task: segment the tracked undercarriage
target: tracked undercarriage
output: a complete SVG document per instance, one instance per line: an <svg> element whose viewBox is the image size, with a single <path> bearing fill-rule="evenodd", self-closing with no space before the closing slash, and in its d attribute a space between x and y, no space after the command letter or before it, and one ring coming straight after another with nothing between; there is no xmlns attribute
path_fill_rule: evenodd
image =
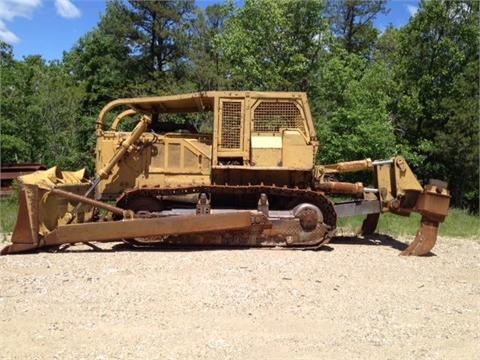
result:
<svg viewBox="0 0 480 360"><path fill-rule="evenodd" d="M422 187L402 156L376 161L368 159L325 165L314 165L319 146L306 96L302 93L226 92L207 92L173 96L124 99L116 100L106 105L96 123L96 176L90 180L84 179L84 172L63 172L56 168L26 176L20 177L19 213L11 244L2 250L2 255L64 244L116 241L123 240L139 245L257 246L274 247L317 248L329 242L337 225L337 218L358 215L366 216L360 234L364 235L374 233L380 213L389 212L403 216L416 212L422 215L420 228L414 241L402 255L425 255L435 246L439 223L446 218L450 197L445 183L436 180ZM371 184L338 182L336 176L354 172L371 173ZM189 118L208 122L209 117L211 121L211 133L198 133L195 126L186 122ZM134 126L131 131L122 127L132 120ZM329 196L342 196L342 201L332 202Z"/></svg>
<svg viewBox="0 0 480 360"><path fill-rule="evenodd" d="M139 217L147 218L169 216L232 214L238 213L239 208L252 209L256 208L257 212L251 212L251 226L249 230L190 235L174 235L158 239L154 237L135 239L139 243L182 243L198 245L214 244L228 246L261 246L270 247L274 246L317 247L327 243L330 239L336 226L336 214L334 205L323 193L306 189L290 189L286 187L282 187L259 185L232 186L224 185L211 185L205 186L169 188L145 188L129 190L124 193L116 203L119 207L136 211ZM194 208L178 201L178 198L193 195L198 199ZM234 207L225 208L227 198ZM230 200L238 197L243 198L236 203ZM217 203L223 207L216 208ZM219 217L218 221L226 220Z"/></svg>

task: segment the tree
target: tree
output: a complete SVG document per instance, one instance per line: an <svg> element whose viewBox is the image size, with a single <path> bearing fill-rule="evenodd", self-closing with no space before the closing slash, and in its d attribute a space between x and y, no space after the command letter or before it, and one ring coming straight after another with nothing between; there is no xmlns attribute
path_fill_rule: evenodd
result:
<svg viewBox="0 0 480 360"><path fill-rule="evenodd" d="M454 205L462 206L466 194L478 189L478 159L478 144L478 74L479 30L478 25L479 3L475 1L451 1L431 0L422 2L416 15L400 33L399 59L396 68L396 80L399 85L399 98L392 103L392 111L396 114L395 123L398 137L407 144L424 160L418 168L417 173L424 179L441 176L450 183Z"/></svg>
<svg viewBox="0 0 480 360"><path fill-rule="evenodd" d="M80 38L77 43L70 52L64 54L63 62L76 82L85 87L86 95L84 102L84 108L95 112L108 101L120 97L128 96L128 85L135 76L135 72L142 73L139 69L135 69L135 65L130 55L133 44L128 40L131 29L124 17L122 4L116 1L108 2L105 15L101 19L97 28Z"/></svg>
<svg viewBox="0 0 480 360"><path fill-rule="evenodd" d="M69 75L61 64L55 62L48 64L39 56L29 56L20 62L5 56L2 60L1 110L0 114L2 126L1 141L2 139L1 163L31 162L72 167L79 163L85 163L83 156L85 152L77 140L79 127L78 118L81 101L84 95L82 88L75 85L71 80Z"/></svg>
<svg viewBox="0 0 480 360"><path fill-rule="evenodd" d="M257 0L247 0L244 6L227 22L224 33L218 37L217 47L229 71L227 75L231 82L233 88L265 90L298 90L309 91L312 85L311 80L312 74L319 68L322 57L326 50L327 24L322 15L325 4L321 1L311 0L299 2L291 1Z"/></svg>
<svg viewBox="0 0 480 360"><path fill-rule="evenodd" d="M225 75L227 71L225 68L225 63L220 61L221 54L215 46L216 37L220 36L224 30L225 24L233 12L234 6L232 2L228 2L224 4L215 4L206 7L205 11L197 8L197 17L193 23L192 32L192 38L190 50L188 54L191 62L190 77L191 81L195 83L195 88L200 91L211 90L218 90L226 87L226 80Z"/></svg>
<svg viewBox="0 0 480 360"><path fill-rule="evenodd" d="M454 205L460 207L467 207L473 211L478 212L479 200L479 138L480 132L478 120L480 109L478 97L479 93L478 75L480 70L478 61L471 61L465 67L464 71L456 77L453 83L451 95L442 100L442 108L446 113L448 119L442 131L436 131L433 142L436 146L432 150L431 158L439 164L438 175L449 181Z"/></svg>
<svg viewBox="0 0 480 360"><path fill-rule="evenodd" d="M77 45L69 53L65 54L65 62L79 82L84 82L88 96L85 108L99 107L113 98L139 96L167 92L185 82L188 62L187 50L190 45L191 25L194 15L193 1L166 1L154 2L134 1L124 2L115 0L108 3L106 12L95 29L80 39Z"/></svg>
<svg viewBox="0 0 480 360"><path fill-rule="evenodd" d="M337 36L344 48L350 53L369 55L373 49L374 44L378 34L378 30L374 26L373 21L378 14L387 13L386 4L386 0L329 0L327 11L327 16L330 20L333 33Z"/></svg>
<svg viewBox="0 0 480 360"><path fill-rule="evenodd" d="M86 145L81 139L82 131L88 131L92 137L94 133L92 124L85 130L82 121L81 111L82 101L85 95L83 88L75 85L61 63L50 63L45 70L32 101L31 106L35 108L41 128L43 146L39 148L41 156L41 162L50 165L57 165L66 169L74 169L80 166L86 166L91 163L91 153Z"/></svg>
<svg viewBox="0 0 480 360"><path fill-rule="evenodd" d="M126 3L120 3L122 17L129 28L127 38L131 52L130 56L134 64L134 75L128 89L132 96L142 96L146 95L176 92L182 88L189 87L186 83L188 71L188 50L190 46L192 22L195 16L195 8L193 0L176 1L172 0L149 2L134 0L130 0Z"/></svg>
<svg viewBox="0 0 480 360"><path fill-rule="evenodd" d="M397 29L390 25L385 30L377 39L375 45L375 49L373 55L373 61L380 61L386 64L393 70L394 66L398 64L399 45L399 36L400 30Z"/></svg>
<svg viewBox="0 0 480 360"><path fill-rule="evenodd" d="M157 71L165 72L172 71L179 65L181 59L185 54L189 45L186 36L191 21L194 15L194 2L189 0L175 1L168 0L157 2L149 2L134 0L129 0L129 6L125 5L123 9L126 13L133 21L134 30L132 33L132 39L138 52L140 60L145 62L146 68L152 72Z"/></svg>
<svg viewBox="0 0 480 360"><path fill-rule="evenodd" d="M367 158L381 159L390 157L396 153L396 141L388 110L388 106L390 99L387 91L392 81L390 73L386 65L382 63L371 64L365 59L357 55L340 51L338 56L332 57L324 66L319 75L319 79L322 83L322 90L317 98L312 100L312 107L317 119L316 123L321 147L319 158L319 163L330 163Z"/></svg>
<svg viewBox="0 0 480 360"><path fill-rule="evenodd" d="M42 124L38 116L38 109L35 105L33 100L36 95L46 66L44 60L37 56L30 56L19 62L9 58L6 62L2 61L2 86L0 87L2 103L1 115L2 121L2 163L21 162L36 162L41 161L40 155L37 151L42 145L43 132L41 128Z"/></svg>
<svg viewBox="0 0 480 360"><path fill-rule="evenodd" d="M16 125L15 120L12 115L15 113L16 106L15 102L17 97L18 91L14 84L17 71L16 63L13 57L13 50L12 46L0 40L0 123L1 163L3 164L21 161L28 157L27 144L16 132Z"/></svg>

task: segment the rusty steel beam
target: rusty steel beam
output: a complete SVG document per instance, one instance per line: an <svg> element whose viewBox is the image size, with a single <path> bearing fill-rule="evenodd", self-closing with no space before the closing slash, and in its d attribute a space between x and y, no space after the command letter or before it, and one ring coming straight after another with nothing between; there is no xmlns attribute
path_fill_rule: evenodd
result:
<svg viewBox="0 0 480 360"><path fill-rule="evenodd" d="M59 227L51 233L46 236L44 240L44 245L57 245L67 243L85 242L96 241L105 242L118 240L124 238L132 238L139 237L179 235L232 230L239 230L248 229L251 225L251 212L241 212L232 214L196 215L177 217L166 217L143 219L132 219L121 221L98 222L94 223L71 224Z"/></svg>
<svg viewBox="0 0 480 360"><path fill-rule="evenodd" d="M319 190L329 193L338 194L344 194L362 196L364 189L363 184L359 182L355 183L337 182L331 181L327 182L319 183L316 188Z"/></svg>
<svg viewBox="0 0 480 360"><path fill-rule="evenodd" d="M350 172L369 171L373 170L373 167L371 159L363 159L365 160L360 160L345 162L341 162L333 164L324 165L325 173L345 173Z"/></svg>
<svg viewBox="0 0 480 360"><path fill-rule="evenodd" d="M76 194L55 188L53 188L50 190L52 194L55 194L65 198L87 204L96 207L104 209L113 213L114 214L119 215L125 218L132 217L131 211L126 210L103 202L92 199L88 197Z"/></svg>
<svg viewBox="0 0 480 360"><path fill-rule="evenodd" d="M182 235L244 230L250 229L252 225L252 219L257 219L258 215L253 216L249 211L244 212L208 215L196 215L177 217L166 217L142 219L138 218L119 221L98 222L63 225L54 230L38 241L30 243L14 243L2 249L1 254L5 255L33 250L43 247L94 241L99 242L109 242L123 239L141 237L158 237L174 235Z"/></svg>

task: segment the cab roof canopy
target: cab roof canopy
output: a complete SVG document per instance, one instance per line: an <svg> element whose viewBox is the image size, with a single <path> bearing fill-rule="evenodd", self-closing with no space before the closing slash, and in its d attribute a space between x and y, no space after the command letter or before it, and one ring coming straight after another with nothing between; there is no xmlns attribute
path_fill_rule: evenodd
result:
<svg viewBox="0 0 480 360"><path fill-rule="evenodd" d="M111 111L126 107L142 114L169 113L209 112L214 110L215 98L221 97L242 98L248 96L266 98L299 98L306 95L304 93L294 92L260 92L238 91L207 91L203 92L166 96L143 97L118 99L110 102L100 112L97 123L101 127L105 122L106 116Z"/></svg>

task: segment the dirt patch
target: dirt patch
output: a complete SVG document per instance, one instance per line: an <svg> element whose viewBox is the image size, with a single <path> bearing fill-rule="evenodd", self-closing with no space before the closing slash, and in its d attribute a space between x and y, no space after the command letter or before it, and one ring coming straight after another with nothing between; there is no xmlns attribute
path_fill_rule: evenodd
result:
<svg viewBox="0 0 480 360"><path fill-rule="evenodd" d="M93 251L85 246L72 247L67 252L6 256L0 258L0 346L2 359L26 358L97 359L127 358L198 359L303 359L336 358L474 359L480 352L480 239L468 240L440 238L430 257L398 257L399 250L406 245L386 235L366 241L349 237L338 237L323 251L267 250L252 249L234 250L137 250L120 243L102 245L103 251Z"/></svg>

